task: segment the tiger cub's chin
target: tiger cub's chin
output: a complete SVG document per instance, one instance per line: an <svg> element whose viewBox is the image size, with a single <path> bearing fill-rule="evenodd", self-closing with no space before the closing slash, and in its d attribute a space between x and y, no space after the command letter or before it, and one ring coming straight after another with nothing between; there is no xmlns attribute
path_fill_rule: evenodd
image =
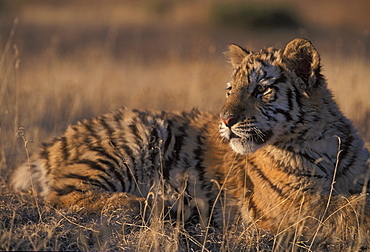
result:
<svg viewBox="0 0 370 252"><path fill-rule="evenodd" d="M255 142L244 138L231 138L229 141L231 147L233 151L237 153L242 155L246 155L254 152L265 145L265 143L261 143L261 144Z"/></svg>
<svg viewBox="0 0 370 252"><path fill-rule="evenodd" d="M260 148L271 142L271 139L273 135L272 131L267 131L264 133L261 132L260 137L255 134L245 134L242 136L237 136L235 133L228 129L226 129L221 126L220 129L221 136L229 142L229 144L233 151L237 153L242 155L246 155L254 152Z"/></svg>

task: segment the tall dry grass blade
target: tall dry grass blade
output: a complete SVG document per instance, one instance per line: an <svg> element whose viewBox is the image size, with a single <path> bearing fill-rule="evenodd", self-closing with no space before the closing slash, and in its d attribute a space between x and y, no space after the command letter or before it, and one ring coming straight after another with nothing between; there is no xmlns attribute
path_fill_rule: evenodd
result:
<svg viewBox="0 0 370 252"><path fill-rule="evenodd" d="M91 231L95 233L98 233L98 231L92 228L86 227L75 222L70 219L65 215L57 209L55 208L53 208L60 216L68 222L79 227L84 229L87 230Z"/></svg>
<svg viewBox="0 0 370 252"><path fill-rule="evenodd" d="M16 30L19 22L19 18L17 17L13 20L13 24L7 41L3 52L0 59L0 64L2 65L4 63L6 56L8 53L10 49L15 33Z"/></svg>
<svg viewBox="0 0 370 252"><path fill-rule="evenodd" d="M14 111L15 109L14 124L14 132L17 132L17 130L19 127L19 120L20 100L20 90L19 73L20 61L21 63L19 56L19 52L18 48L16 44L13 45L13 46L15 58L14 66L15 70L15 104Z"/></svg>
<svg viewBox="0 0 370 252"><path fill-rule="evenodd" d="M336 182L336 176L339 163L339 159L340 153L343 151L339 148L341 148L341 138L338 136L333 136L338 138L338 147L336 159L336 163L334 169L333 176L332 180L329 194L326 206L323 213L321 219L320 217L319 223L313 237L309 247L309 250L311 250L314 244L314 242L318 234L320 229L324 224L324 219L330 204L334 189L334 185Z"/></svg>
<svg viewBox="0 0 370 252"><path fill-rule="evenodd" d="M8 233L8 241L6 246L4 247L6 247L6 251L9 251L10 249L11 242L13 237L12 236L14 225L16 214L15 210L14 212L13 210L13 215L11 220L10 227Z"/></svg>
<svg viewBox="0 0 370 252"><path fill-rule="evenodd" d="M3 106L3 102L6 94L6 89L7 91L9 82L8 84L10 78L9 75L12 74L8 72L12 70L12 64L7 64L6 60L8 56L10 54L11 46L12 42L13 44L13 40L18 23L18 18L15 18L9 35L3 52L0 58L0 68L1 72L0 75L1 79L0 92L1 98L0 102L0 106ZM15 66L20 66L17 64L15 64ZM19 51L15 51L16 54ZM17 59L18 55L16 55Z"/></svg>
<svg viewBox="0 0 370 252"><path fill-rule="evenodd" d="M32 173L31 168L30 156L28 147L28 143L33 142L32 140L27 140L25 136L25 128L21 127L20 127L16 133L16 136L22 138L24 145L24 146L26 153L26 158L29 171L29 174L33 174ZM32 175L30 176L31 186L32 196L33 196L37 209L39 217L39 222L42 222L42 216L39 204L38 203L37 195L37 191L36 191L33 179L33 177Z"/></svg>

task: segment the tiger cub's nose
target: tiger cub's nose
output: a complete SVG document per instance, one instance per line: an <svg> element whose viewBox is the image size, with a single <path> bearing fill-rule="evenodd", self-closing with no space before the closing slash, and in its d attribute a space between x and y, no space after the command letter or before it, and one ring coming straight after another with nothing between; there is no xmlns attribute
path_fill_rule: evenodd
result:
<svg viewBox="0 0 370 252"><path fill-rule="evenodd" d="M221 120L226 126L230 128L231 127L238 122L237 118L231 116L226 119L222 119L221 117Z"/></svg>

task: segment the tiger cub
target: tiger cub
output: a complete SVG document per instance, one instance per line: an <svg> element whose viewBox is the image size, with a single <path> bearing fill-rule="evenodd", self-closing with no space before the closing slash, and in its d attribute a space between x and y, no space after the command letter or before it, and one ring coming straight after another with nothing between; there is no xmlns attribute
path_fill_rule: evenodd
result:
<svg viewBox="0 0 370 252"><path fill-rule="evenodd" d="M367 163L369 152L349 120L340 111L333 99L321 71L319 54L307 39L294 39L282 49L266 48L254 53L234 44L229 46L228 54L234 70L227 88L227 99L219 115L195 110L189 112L175 113L129 110L123 109L70 126L63 135L42 146L40 152L15 170L11 183L16 190L28 190L32 185L46 200L59 207L70 207L84 211L99 211L105 208L125 208L134 212L140 211L147 202L161 202L169 212L181 217L183 222L196 213L203 224L207 224L211 218L220 225L233 223L241 216L245 223L255 223L276 233L298 233L302 240L347 240L350 235L365 237L369 227L367 201L369 170Z"/></svg>

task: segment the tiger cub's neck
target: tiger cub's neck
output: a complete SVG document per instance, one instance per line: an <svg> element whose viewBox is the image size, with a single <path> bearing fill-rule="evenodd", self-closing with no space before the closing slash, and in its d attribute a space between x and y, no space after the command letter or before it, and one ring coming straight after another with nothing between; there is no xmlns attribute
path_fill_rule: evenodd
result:
<svg viewBox="0 0 370 252"><path fill-rule="evenodd" d="M315 93L308 94L307 99L301 99L302 105L301 117L289 134L284 135L272 143L264 147L250 155L250 159L259 160L259 162L268 163L268 165L261 165L269 169L280 170L294 178L302 189L310 191L310 187L319 194L342 194L346 195L361 192L367 171L367 166L366 161L370 157L368 150L364 147L364 143L349 119L342 114L333 99L329 90L325 88L314 91ZM334 181L334 190L331 190L331 186ZM321 187L321 191L317 189Z"/></svg>

